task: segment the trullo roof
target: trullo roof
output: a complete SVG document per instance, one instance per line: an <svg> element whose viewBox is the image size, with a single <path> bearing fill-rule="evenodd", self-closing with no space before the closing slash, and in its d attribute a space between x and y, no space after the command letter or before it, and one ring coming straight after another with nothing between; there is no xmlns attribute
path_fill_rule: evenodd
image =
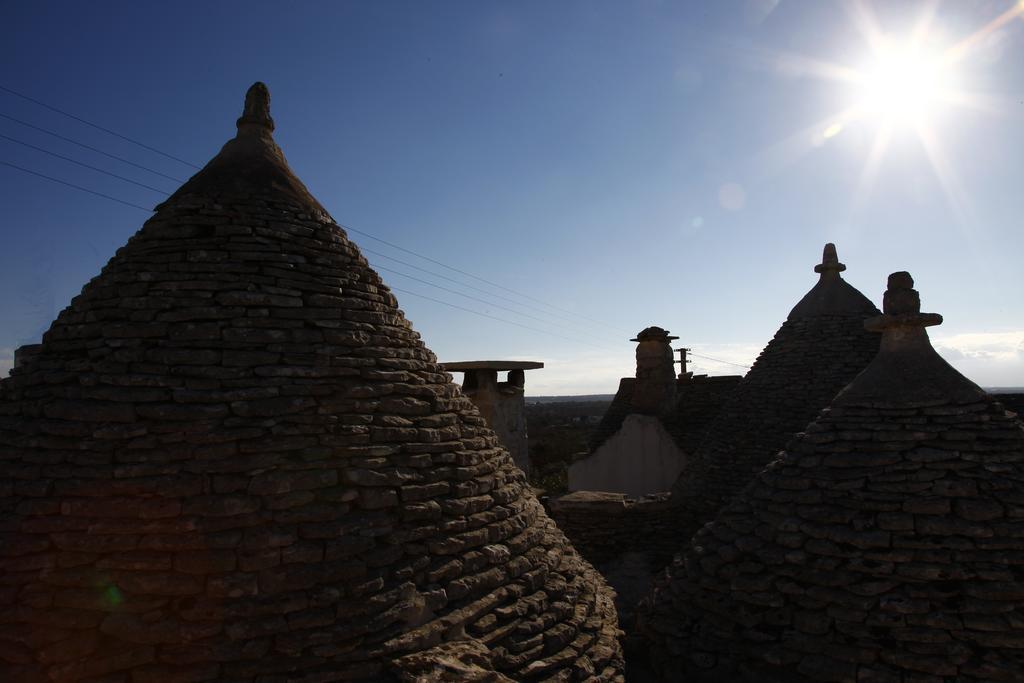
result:
<svg viewBox="0 0 1024 683"><path fill-rule="evenodd" d="M820 280L797 304L707 430L707 434L673 488L673 497L679 512L678 538L681 546L780 451L792 435L804 427L823 407L871 361L878 349L878 336L864 330L863 320L880 313L873 304L839 275L847 267L839 262L834 244L825 244L822 262L814 267Z"/></svg>
<svg viewBox="0 0 1024 683"><path fill-rule="evenodd" d="M443 665L454 641L467 640L472 666L518 679L619 678L622 665L612 594L549 520L505 450L398 309L396 300L354 245L293 174L273 139L267 88L259 82L249 90L236 137L201 171L170 197L55 320L38 354L0 385L0 679L12 681L285 681L385 680L435 659Z"/></svg>
<svg viewBox="0 0 1024 683"><path fill-rule="evenodd" d="M666 680L833 681L1020 681L1024 665L1024 430L1014 415L947 364L932 348L924 327L942 322L940 315L919 313L919 299L907 272L891 274L882 315L868 321L868 327L883 333L878 357L751 484L698 533L643 617L643 630L652 643L652 659Z"/></svg>

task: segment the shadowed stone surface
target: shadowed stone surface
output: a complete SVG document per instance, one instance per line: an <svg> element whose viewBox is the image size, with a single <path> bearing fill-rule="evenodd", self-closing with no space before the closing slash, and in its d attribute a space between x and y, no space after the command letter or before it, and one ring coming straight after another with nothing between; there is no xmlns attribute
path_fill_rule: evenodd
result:
<svg viewBox="0 0 1024 683"><path fill-rule="evenodd" d="M379 680L404 676L395 659L459 641L480 654L494 675L480 680L619 680L623 669L612 595L596 572L577 555L528 490L522 474L398 309L396 300L354 245L293 175L273 140L267 89L259 83L250 90L235 140L166 202L56 319L39 348L0 384L0 681L296 681Z"/></svg>
<svg viewBox="0 0 1024 683"><path fill-rule="evenodd" d="M640 629L651 645L651 661L664 680L835 681L1019 681L1024 670L1024 428L1012 413L950 367L932 349L924 327L942 321L936 314L922 314L908 274L891 275L883 314L866 323L883 334L878 356L791 444L697 535L641 612Z"/></svg>
<svg viewBox="0 0 1024 683"><path fill-rule="evenodd" d="M864 330L864 319L879 314L876 306L839 276L846 266L838 262L834 245L825 245L822 262L813 269L820 274L819 281L795 307L708 428L707 434L672 489L678 516L676 539L679 548L685 545L700 526L710 520L721 507L738 493L834 396L868 365L879 349L878 335Z"/></svg>

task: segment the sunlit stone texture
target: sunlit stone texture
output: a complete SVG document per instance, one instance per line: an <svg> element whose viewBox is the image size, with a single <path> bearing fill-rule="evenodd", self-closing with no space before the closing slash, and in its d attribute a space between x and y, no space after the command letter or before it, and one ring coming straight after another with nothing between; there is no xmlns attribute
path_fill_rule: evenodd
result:
<svg viewBox="0 0 1024 683"><path fill-rule="evenodd" d="M407 680L432 662L522 680L621 679L622 661L611 593L545 514L511 459L399 310L395 298L346 235L292 173L273 139L267 88L258 82L249 90L237 134L210 163L170 197L56 319L39 348L0 387L0 681L264 681Z"/></svg>

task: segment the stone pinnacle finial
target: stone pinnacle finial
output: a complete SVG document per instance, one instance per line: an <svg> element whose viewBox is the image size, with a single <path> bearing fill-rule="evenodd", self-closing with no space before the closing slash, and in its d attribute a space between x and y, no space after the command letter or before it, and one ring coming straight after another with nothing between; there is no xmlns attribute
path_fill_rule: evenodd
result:
<svg viewBox="0 0 1024 683"><path fill-rule="evenodd" d="M883 296L883 313L895 315L920 313L920 300L919 293L913 289L914 281L910 274L904 270L888 275L887 289Z"/></svg>
<svg viewBox="0 0 1024 683"><path fill-rule="evenodd" d="M927 403L965 403L987 399L985 392L957 371L937 353L931 343L926 328L943 322L942 316L935 313L921 313L919 293L913 289L914 281L908 272L901 271L890 274L883 300L883 314L863 321L867 330L881 333L878 356L833 400L833 406L868 403L872 405L903 406Z"/></svg>
<svg viewBox="0 0 1024 683"><path fill-rule="evenodd" d="M824 247L823 251L822 262L814 267L814 272L820 273L833 272L837 273L846 270L846 265L839 262L836 248L834 243L827 243Z"/></svg>
<svg viewBox="0 0 1024 683"><path fill-rule="evenodd" d="M635 342L658 341L668 342L679 338L676 336L670 336L669 331L657 326L651 326L638 333L636 338L629 340Z"/></svg>
<svg viewBox="0 0 1024 683"><path fill-rule="evenodd" d="M270 115L270 95L269 90L263 82L255 82L246 93L243 113L236 123L241 132L244 126L255 126L267 129L269 131L273 131L275 127L274 122Z"/></svg>
<svg viewBox="0 0 1024 683"><path fill-rule="evenodd" d="M921 328L941 324L943 316L933 313L920 313L920 294L913 288L914 282L910 274L904 270L889 275L887 282L887 289L883 296L883 315L865 321L865 328L874 331L882 331L896 327L912 328L917 327Z"/></svg>

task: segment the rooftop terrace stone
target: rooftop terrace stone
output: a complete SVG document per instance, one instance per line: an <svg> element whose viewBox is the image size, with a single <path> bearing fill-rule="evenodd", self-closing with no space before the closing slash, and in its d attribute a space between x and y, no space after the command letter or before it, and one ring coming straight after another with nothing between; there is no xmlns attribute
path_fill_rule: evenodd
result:
<svg viewBox="0 0 1024 683"><path fill-rule="evenodd" d="M491 360L482 360L480 361L471 361L449 362L442 364L445 369L450 372L460 372L476 370L489 370L500 371L542 369L545 363L537 361L513 361Z"/></svg>

